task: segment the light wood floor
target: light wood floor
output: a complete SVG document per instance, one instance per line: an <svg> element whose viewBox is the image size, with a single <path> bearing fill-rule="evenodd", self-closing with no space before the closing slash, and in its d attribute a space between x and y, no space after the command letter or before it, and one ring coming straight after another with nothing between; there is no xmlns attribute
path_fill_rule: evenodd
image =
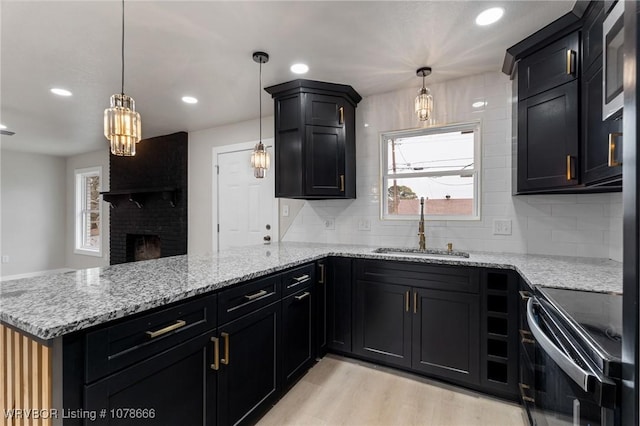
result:
<svg viewBox="0 0 640 426"><path fill-rule="evenodd" d="M521 407L469 391L439 383L406 373L371 364L332 355L328 355L315 365L259 422L259 426L306 425L368 425L489 426L518 426L527 424Z"/></svg>

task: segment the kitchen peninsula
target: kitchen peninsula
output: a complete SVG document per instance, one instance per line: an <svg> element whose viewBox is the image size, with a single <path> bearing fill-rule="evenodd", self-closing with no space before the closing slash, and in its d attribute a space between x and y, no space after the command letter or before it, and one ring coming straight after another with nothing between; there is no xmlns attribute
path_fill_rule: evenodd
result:
<svg viewBox="0 0 640 426"><path fill-rule="evenodd" d="M242 360L229 354L229 345L241 346L242 320L249 316L247 306L254 303L263 313L263 337L282 319L287 325L286 300L297 303L313 297L318 316L326 318L327 301L322 305L312 289L327 282L324 260L328 258L362 259L454 268L502 270L510 274L518 274L530 287L543 286L617 293L622 292L622 265L618 262L600 259L495 253L471 253L469 258L424 257L374 253L374 247L318 244L279 243L231 250L208 256L179 256L5 282L0 289L0 338L8 343L6 353L0 354L0 365L17 366L13 369L0 368L0 373L10 378L0 378L0 383L8 384L9 401L1 399L2 409L13 408L103 409L114 403L109 392L132 374L148 374L148 370L157 368L161 353L175 352L172 345L178 345L202 364L208 378L196 384L208 392L195 405L200 411L193 421L202 422L202 416L218 413L218 424L234 423L242 418L232 400L223 411L220 402L215 406L214 389L227 379L224 367ZM274 342L272 355L261 353L258 369L265 363L279 364L280 347ZM30 399L21 397L25 385L30 390L39 389L44 397ZM37 355L41 357L40 363L20 359L22 346L34 361ZM327 330L326 324L312 331L319 341ZM240 324L230 332L221 325L227 320L232 324ZM101 358L105 361L92 366L89 356ZM294 381L307 370L302 369L291 374ZM269 394L269 401L275 401L281 394ZM148 344L156 335L158 339L153 349ZM77 424L76 420L66 418L63 424ZM29 377L30 383L20 385L23 377ZM62 424L62 419L52 419L53 424ZM206 334L217 327L221 333ZM112 382L105 382L105 377L116 377ZM143 365L137 370L133 371L131 365ZM147 340L141 343L135 333ZM182 359L177 355L170 363ZM155 364L142 360L155 359ZM71 382L74 390L68 393Z"/></svg>

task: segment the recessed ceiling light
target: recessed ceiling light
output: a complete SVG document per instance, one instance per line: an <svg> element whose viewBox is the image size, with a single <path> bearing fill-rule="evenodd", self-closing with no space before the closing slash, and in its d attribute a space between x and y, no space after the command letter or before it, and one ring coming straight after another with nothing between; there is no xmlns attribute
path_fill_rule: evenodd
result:
<svg viewBox="0 0 640 426"><path fill-rule="evenodd" d="M3 124L0 124L0 129L5 130L3 129L7 129L7 126Z"/></svg>
<svg viewBox="0 0 640 426"><path fill-rule="evenodd" d="M183 102L190 104L195 104L199 101L194 97L188 96L183 96L182 99Z"/></svg>
<svg viewBox="0 0 640 426"><path fill-rule="evenodd" d="M486 102L484 101L477 101L478 102L474 102L472 105L473 108L480 108L485 106L486 104Z"/></svg>
<svg viewBox="0 0 640 426"><path fill-rule="evenodd" d="M295 73L296 74L303 74L307 73L309 69L308 65L307 65L303 63L295 63L297 64L293 64L290 68L291 72Z"/></svg>
<svg viewBox="0 0 640 426"><path fill-rule="evenodd" d="M486 10L482 12L477 16L475 21L478 26L484 26L492 24L498 21L502 17L504 13L504 9L499 7L494 7L496 8L491 8Z"/></svg>
<svg viewBox="0 0 640 426"><path fill-rule="evenodd" d="M63 96L65 97L72 96L72 92L69 91L65 89L59 88L52 88L50 91L55 94L59 96Z"/></svg>

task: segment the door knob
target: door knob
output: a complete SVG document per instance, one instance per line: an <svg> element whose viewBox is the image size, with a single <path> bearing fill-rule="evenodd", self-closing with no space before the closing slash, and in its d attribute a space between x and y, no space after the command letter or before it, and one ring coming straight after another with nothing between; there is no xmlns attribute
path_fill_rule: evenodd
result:
<svg viewBox="0 0 640 426"><path fill-rule="evenodd" d="M271 241L271 237L268 235L267 235L263 237L263 239L265 242L269 242Z"/></svg>

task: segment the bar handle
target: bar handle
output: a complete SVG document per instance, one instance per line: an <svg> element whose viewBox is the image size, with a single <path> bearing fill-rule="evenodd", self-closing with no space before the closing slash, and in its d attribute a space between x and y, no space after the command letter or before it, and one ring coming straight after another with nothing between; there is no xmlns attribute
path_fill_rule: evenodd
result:
<svg viewBox="0 0 640 426"><path fill-rule="evenodd" d="M409 291L406 291L405 296L405 306L406 312L409 312L410 308L410 300Z"/></svg>
<svg viewBox="0 0 640 426"><path fill-rule="evenodd" d="M293 277L293 281L294 280L298 283L302 283L308 281L310 278L311 277L307 274L305 274L299 277Z"/></svg>
<svg viewBox="0 0 640 426"><path fill-rule="evenodd" d="M229 365L229 345L230 347L229 340L229 334L225 332L222 332L221 335L224 341L224 358L221 359L220 362L225 365Z"/></svg>
<svg viewBox="0 0 640 426"><path fill-rule="evenodd" d="M152 339L163 335L170 332L178 329L185 326L186 322L182 320L177 320L176 323L156 331L146 331L146 334Z"/></svg>
<svg viewBox="0 0 640 426"><path fill-rule="evenodd" d="M609 145L608 154L608 167L616 167L622 164L616 160L615 152L617 145L617 141L618 137L622 136L623 133L615 132L613 133L609 133L608 138L608 147Z"/></svg>
<svg viewBox="0 0 640 426"><path fill-rule="evenodd" d="M520 329L519 332L521 336L521 341L524 345L524 343L529 344L535 344L535 340L530 337L532 337L532 333L526 330Z"/></svg>
<svg viewBox="0 0 640 426"><path fill-rule="evenodd" d="M343 192L345 191L345 176L346 175L342 174L340 176L340 191Z"/></svg>
<svg viewBox="0 0 640 426"><path fill-rule="evenodd" d="M212 337L211 340L213 342L214 348L214 362L210 366L211 369L217 371L219 370L219 338L216 337Z"/></svg>
<svg viewBox="0 0 640 426"><path fill-rule="evenodd" d="M414 314L416 314L418 310L418 293L416 292L414 292Z"/></svg>
<svg viewBox="0 0 640 426"><path fill-rule="evenodd" d="M267 294L267 291L265 290L261 290L256 293L251 295L245 295L244 298L250 301L261 297Z"/></svg>
<svg viewBox="0 0 640 426"><path fill-rule="evenodd" d="M302 300L308 297L311 294L308 292L306 292L301 295L293 297L298 301Z"/></svg>
<svg viewBox="0 0 640 426"><path fill-rule="evenodd" d="M569 75L573 75L574 73L574 63L575 53L573 50L569 49L566 52L566 74Z"/></svg>
<svg viewBox="0 0 640 426"><path fill-rule="evenodd" d="M319 263L318 265L320 269L320 278L318 282L320 284L325 284L325 264L323 263Z"/></svg>
<svg viewBox="0 0 640 426"><path fill-rule="evenodd" d="M526 301L531 297L531 293L528 291L521 291L523 290L519 291L519 292L521 299L521 300Z"/></svg>
<svg viewBox="0 0 640 426"><path fill-rule="evenodd" d="M570 155L566 155L566 168L567 166L566 175L566 179L569 181L575 179L574 157Z"/></svg>
<svg viewBox="0 0 640 426"><path fill-rule="evenodd" d="M525 402L535 403L535 399L531 397L525 395L525 390L527 390L531 388L527 385L520 383L519 384L520 392L522 400Z"/></svg>
<svg viewBox="0 0 640 426"><path fill-rule="evenodd" d="M342 106L340 107L339 108L339 124L344 124L344 107Z"/></svg>

